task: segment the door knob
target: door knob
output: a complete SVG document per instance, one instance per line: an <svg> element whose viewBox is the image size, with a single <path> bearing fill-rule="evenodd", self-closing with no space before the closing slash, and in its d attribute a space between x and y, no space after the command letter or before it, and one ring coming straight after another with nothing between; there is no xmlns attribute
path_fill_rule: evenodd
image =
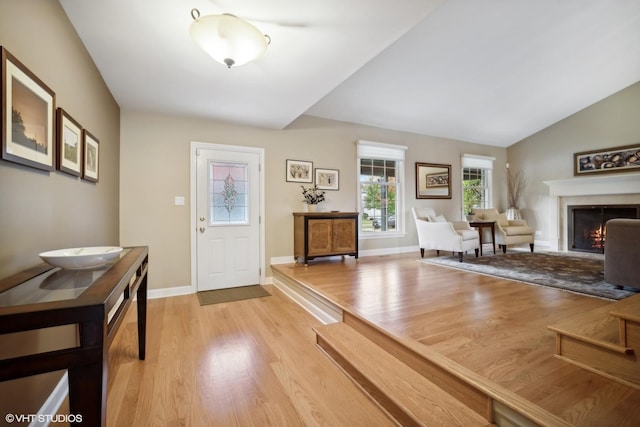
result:
<svg viewBox="0 0 640 427"><path fill-rule="evenodd" d="M205 227L200 227L199 230L202 234L203 233L205 232Z"/></svg>
<svg viewBox="0 0 640 427"><path fill-rule="evenodd" d="M205 221L205 217L200 217L200 221Z"/></svg>

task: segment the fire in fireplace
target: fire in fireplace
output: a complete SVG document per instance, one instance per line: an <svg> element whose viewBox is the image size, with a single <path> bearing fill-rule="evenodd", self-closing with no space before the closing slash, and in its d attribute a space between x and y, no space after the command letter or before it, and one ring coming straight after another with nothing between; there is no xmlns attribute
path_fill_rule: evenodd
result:
<svg viewBox="0 0 640 427"><path fill-rule="evenodd" d="M575 251L599 253L604 253L606 238L606 222L611 219L618 218L640 219L640 205L588 205L586 206L568 206L568 226L569 250Z"/></svg>

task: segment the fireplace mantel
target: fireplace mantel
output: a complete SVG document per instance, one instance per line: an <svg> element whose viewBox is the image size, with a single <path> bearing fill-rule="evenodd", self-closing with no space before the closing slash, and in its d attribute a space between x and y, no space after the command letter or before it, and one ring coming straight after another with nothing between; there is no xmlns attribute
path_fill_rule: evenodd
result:
<svg viewBox="0 0 640 427"><path fill-rule="evenodd" d="M614 174L543 181L549 188L549 239L550 250L561 251L567 251L567 229L564 211L566 207L561 200L565 201L569 197L593 196L595 201L598 197L607 196L621 196L632 195L636 199L640 193L640 173L615 173Z"/></svg>
<svg viewBox="0 0 640 427"><path fill-rule="evenodd" d="M544 181L544 184L549 185L549 196L574 196L593 195L616 194L634 194L640 192L640 174L611 174L611 175L583 177L557 180Z"/></svg>

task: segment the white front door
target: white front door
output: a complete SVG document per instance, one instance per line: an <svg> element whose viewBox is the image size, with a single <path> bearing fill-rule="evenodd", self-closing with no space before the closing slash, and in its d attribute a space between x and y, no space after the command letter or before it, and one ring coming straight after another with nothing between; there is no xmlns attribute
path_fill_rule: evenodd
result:
<svg viewBox="0 0 640 427"><path fill-rule="evenodd" d="M196 251L197 290L202 291L260 284L261 245L260 236L260 195L261 191L260 152L243 150L236 151L228 146L211 146L215 148L196 148Z"/></svg>

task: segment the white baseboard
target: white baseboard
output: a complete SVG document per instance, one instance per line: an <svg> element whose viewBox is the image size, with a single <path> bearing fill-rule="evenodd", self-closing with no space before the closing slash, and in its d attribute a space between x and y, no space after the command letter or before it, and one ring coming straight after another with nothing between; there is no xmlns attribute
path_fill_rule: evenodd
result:
<svg viewBox="0 0 640 427"><path fill-rule="evenodd" d="M148 289L148 293L147 298L150 299L166 298L167 297L186 295L191 294L197 291L190 285L186 286L182 286L169 288L153 289Z"/></svg>
<svg viewBox="0 0 640 427"><path fill-rule="evenodd" d="M157 289L148 289L148 299L155 299L186 295L192 294L197 292L196 288L190 285L176 287ZM272 277L265 277L263 285L270 284L274 283Z"/></svg>
<svg viewBox="0 0 640 427"><path fill-rule="evenodd" d="M547 248L545 249L550 250L551 248L551 246L550 241L546 240L534 240L534 247Z"/></svg>
<svg viewBox="0 0 640 427"><path fill-rule="evenodd" d="M51 424L47 421L37 421L41 419L47 419L48 416L52 416L56 414L66 398L68 394L68 376L66 371L60 380L42 406L38 411L37 416L29 425L29 427L47 427Z"/></svg>
<svg viewBox="0 0 640 427"><path fill-rule="evenodd" d="M273 257L269 260L271 265L282 264L287 264L292 263L295 261L293 256L291 255L292 256Z"/></svg>
<svg viewBox="0 0 640 427"><path fill-rule="evenodd" d="M272 284L305 310L319 320L324 324L330 324L342 321L343 314L341 308L333 303L328 299L324 298L292 280L282 281L276 278Z"/></svg>
<svg viewBox="0 0 640 427"><path fill-rule="evenodd" d="M379 249L363 250L359 250L359 257L379 256L386 255L397 254L413 252L419 252L418 246L410 246L406 247L384 248ZM295 262L293 255L289 255L291 256L272 257L270 261L272 265L283 264L289 264Z"/></svg>
<svg viewBox="0 0 640 427"><path fill-rule="evenodd" d="M398 254L414 252L419 253L419 248L416 244L416 246L410 246L390 248L375 249L369 250L365 250L359 251L359 256L363 257L376 256L380 256Z"/></svg>

